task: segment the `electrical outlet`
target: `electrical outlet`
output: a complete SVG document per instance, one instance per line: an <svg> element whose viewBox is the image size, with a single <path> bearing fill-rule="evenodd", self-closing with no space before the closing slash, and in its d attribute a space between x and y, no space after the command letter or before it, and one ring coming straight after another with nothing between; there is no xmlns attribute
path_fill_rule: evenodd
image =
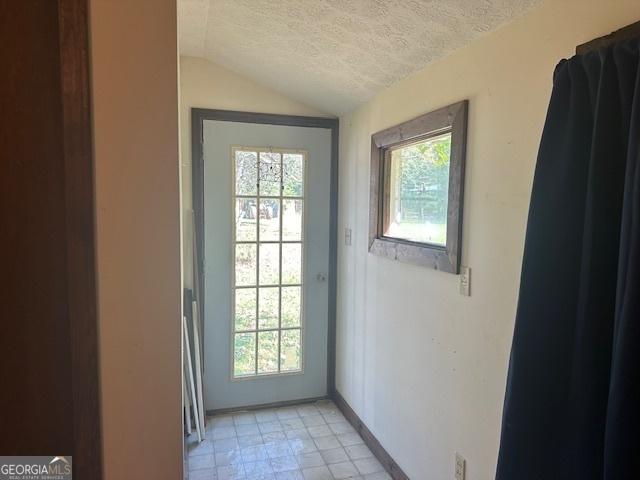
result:
<svg viewBox="0 0 640 480"><path fill-rule="evenodd" d="M352 243L352 230L349 228L345 228L345 237L344 242L346 246L350 246Z"/></svg>
<svg viewBox="0 0 640 480"><path fill-rule="evenodd" d="M471 267L463 266L462 265L460 275L460 294L466 296L470 296Z"/></svg>
<svg viewBox="0 0 640 480"><path fill-rule="evenodd" d="M465 480L465 467L466 462L464 458L460 454L456 452L455 457L455 480Z"/></svg>

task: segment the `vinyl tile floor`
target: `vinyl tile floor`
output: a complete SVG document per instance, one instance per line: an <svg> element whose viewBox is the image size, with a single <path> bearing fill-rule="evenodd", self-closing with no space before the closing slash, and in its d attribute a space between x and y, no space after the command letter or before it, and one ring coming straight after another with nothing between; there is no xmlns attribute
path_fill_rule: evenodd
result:
<svg viewBox="0 0 640 480"><path fill-rule="evenodd" d="M195 432L188 439L188 480L336 480L345 479L368 480L387 480L391 479L358 434L348 422L333 402L327 400L299 405L219 415L206 418L206 439L199 443Z"/></svg>

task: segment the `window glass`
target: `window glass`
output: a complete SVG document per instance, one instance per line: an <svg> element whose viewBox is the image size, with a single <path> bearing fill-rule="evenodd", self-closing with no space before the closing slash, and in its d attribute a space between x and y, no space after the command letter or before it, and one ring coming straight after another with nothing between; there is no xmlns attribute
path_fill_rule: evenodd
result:
<svg viewBox="0 0 640 480"><path fill-rule="evenodd" d="M238 331L255 330L256 312L256 288L244 288L242 289L237 289L235 296L235 330Z"/></svg>
<svg viewBox="0 0 640 480"><path fill-rule="evenodd" d="M280 200L269 198L267 199L261 199L259 212L260 220L260 241L276 241L280 240Z"/></svg>
<svg viewBox="0 0 640 480"><path fill-rule="evenodd" d="M442 135L412 144L395 148L390 150L390 158L387 164L389 169L389 191L388 200L389 204L385 206L388 210L388 222L384 235L389 237L442 246L446 246L449 174L451 143L451 133Z"/></svg>
<svg viewBox="0 0 640 480"><path fill-rule="evenodd" d="M255 333L239 333L234 335L234 376L244 376L253 374L256 368L255 361Z"/></svg>
<svg viewBox="0 0 640 480"><path fill-rule="evenodd" d="M260 288L259 297L259 329L278 328L279 316L280 288L278 287L269 287L265 288Z"/></svg>
<svg viewBox="0 0 640 480"><path fill-rule="evenodd" d="M278 370L278 331L258 332L258 373L276 373Z"/></svg>
<svg viewBox="0 0 640 480"><path fill-rule="evenodd" d="M260 162L258 168L259 182L258 180L260 196L279 196L281 193L282 180L281 179L281 154L274 152L260 152L259 155Z"/></svg>
<svg viewBox="0 0 640 480"><path fill-rule="evenodd" d="M286 241L298 241L302 240L303 208L303 200L295 199L285 199L283 202L283 210L282 214L283 220L282 231L282 239Z"/></svg>
<svg viewBox="0 0 640 480"><path fill-rule="evenodd" d="M283 195L287 197L300 197L303 195L304 183L304 168L303 155L299 154L291 154L285 153L283 156Z"/></svg>
<svg viewBox="0 0 640 480"><path fill-rule="evenodd" d="M235 219L236 227L236 241L256 241L256 226L257 222L256 218L257 214L257 204L255 198L236 198L236 205Z"/></svg>
<svg viewBox="0 0 640 480"><path fill-rule="evenodd" d="M305 154L270 150L245 150L234 150L233 160L235 167L234 235L233 330L233 376L237 378L301 371L302 366L302 338L303 318L302 311L303 231Z"/></svg>
<svg viewBox="0 0 640 480"><path fill-rule="evenodd" d="M257 191L257 152L237 151L235 153L235 177L236 195L256 195Z"/></svg>
<svg viewBox="0 0 640 480"><path fill-rule="evenodd" d="M256 285L256 271L257 261L255 244L237 244L235 250L235 282L236 286Z"/></svg>
<svg viewBox="0 0 640 480"><path fill-rule="evenodd" d="M300 370L301 366L301 346L300 329L291 329L289 330L283 330L282 332L281 348L280 353L281 371L291 371Z"/></svg>

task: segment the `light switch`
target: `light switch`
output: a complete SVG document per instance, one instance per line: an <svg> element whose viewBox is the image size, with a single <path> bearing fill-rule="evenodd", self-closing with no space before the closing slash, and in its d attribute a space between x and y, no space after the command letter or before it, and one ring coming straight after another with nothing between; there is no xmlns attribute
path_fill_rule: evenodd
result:
<svg viewBox="0 0 640 480"><path fill-rule="evenodd" d="M471 271L470 267L462 266L460 274L460 294L466 296L470 296L470 281Z"/></svg>
<svg viewBox="0 0 640 480"><path fill-rule="evenodd" d="M352 230L349 228L345 228L345 234L344 243L346 246L350 246L352 243Z"/></svg>
<svg viewBox="0 0 640 480"><path fill-rule="evenodd" d="M455 453L455 480L465 480L465 460L459 453Z"/></svg>

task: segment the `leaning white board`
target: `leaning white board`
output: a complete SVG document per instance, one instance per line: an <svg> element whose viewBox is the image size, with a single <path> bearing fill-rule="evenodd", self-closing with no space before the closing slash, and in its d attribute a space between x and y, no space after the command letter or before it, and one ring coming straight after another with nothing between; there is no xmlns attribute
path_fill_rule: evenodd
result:
<svg viewBox="0 0 640 480"><path fill-rule="evenodd" d="M198 409L200 424L200 428L202 432L202 438L205 439L205 420L203 396L202 369L202 363L200 345L200 339L198 315L198 306L196 301L192 301L192 318L194 339L193 340L194 348L195 370L196 387L198 404Z"/></svg>
<svg viewBox="0 0 640 480"><path fill-rule="evenodd" d="M191 396L191 402L193 406L193 413L195 421L198 438L199 442L203 440L197 405L195 384L194 383L193 369L192 365L186 317L183 317L183 334L185 355L184 355L186 367L187 381Z"/></svg>

